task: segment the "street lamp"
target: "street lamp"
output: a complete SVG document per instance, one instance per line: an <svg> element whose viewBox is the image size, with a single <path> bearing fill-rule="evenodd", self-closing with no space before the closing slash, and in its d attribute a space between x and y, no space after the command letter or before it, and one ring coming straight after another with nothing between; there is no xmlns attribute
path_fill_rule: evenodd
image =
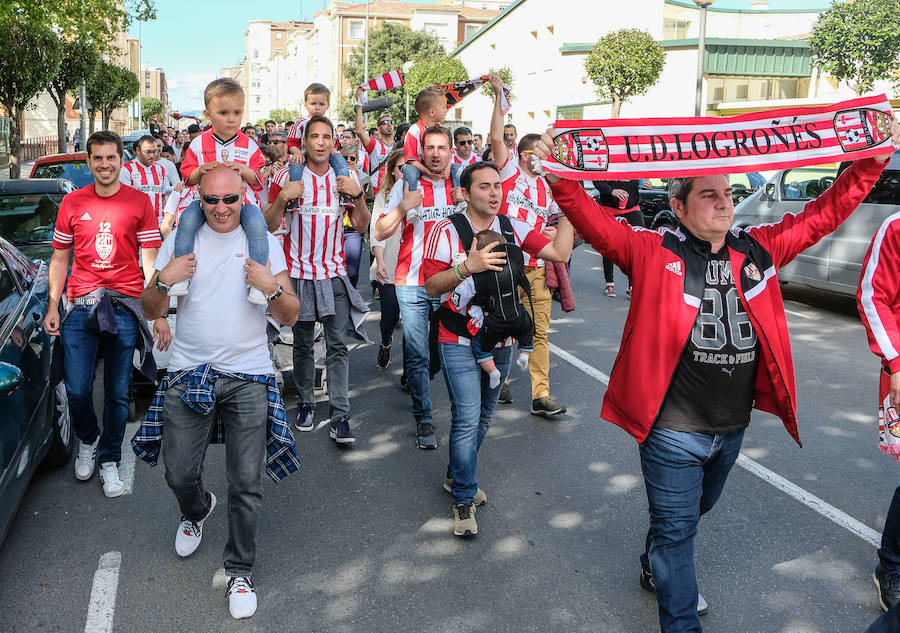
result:
<svg viewBox="0 0 900 633"><path fill-rule="evenodd" d="M702 100L702 86L704 67L704 61L707 8L713 4L714 0L693 0L696 5L700 8L700 17L698 47L698 55L696 85L695 108L695 116L701 116Z"/></svg>
<svg viewBox="0 0 900 633"><path fill-rule="evenodd" d="M408 61L403 64L401 68L403 72L404 76L404 91L406 98L406 114L405 121L408 122L409 120L409 94L408 89L406 85L406 77L414 65L414 62Z"/></svg>

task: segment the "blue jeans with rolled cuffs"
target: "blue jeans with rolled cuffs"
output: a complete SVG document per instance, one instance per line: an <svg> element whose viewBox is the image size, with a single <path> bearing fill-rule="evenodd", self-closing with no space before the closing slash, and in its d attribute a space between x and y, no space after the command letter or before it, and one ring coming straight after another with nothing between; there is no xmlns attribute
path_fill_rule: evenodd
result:
<svg viewBox="0 0 900 633"><path fill-rule="evenodd" d="M645 552L641 557L641 566L652 571L662 633L698 632L702 631L697 611L698 593L694 557L694 541L700 517L712 508L720 496L729 473L739 454L744 431L712 435L654 428L639 448L650 514L650 527L647 535Z"/></svg>
<svg viewBox="0 0 900 633"><path fill-rule="evenodd" d="M417 168L409 164L402 167L403 178L404 182L408 184L409 191L414 191L418 188L418 184L421 177L421 174ZM450 168L450 177L453 188L460 186L460 175L463 169L461 165L451 163Z"/></svg>
<svg viewBox="0 0 900 633"><path fill-rule="evenodd" d="M488 430L493 412L496 406L501 386L509 371L513 350L512 346L498 347L493 350L493 357L501 376L500 384L495 388L490 387L488 375L483 372L470 346L451 343L439 343L439 349L442 372L446 382L451 404L451 424L449 438L449 464L448 473L453 481L451 489L454 505L471 504L479 487L476 480L477 455Z"/></svg>
<svg viewBox="0 0 900 633"><path fill-rule="evenodd" d="M336 176L349 176L349 169L345 157L337 152L333 152L329 157L329 165L334 171ZM288 169L291 181L296 181L301 180L305 169L305 163L300 164L288 163Z"/></svg>
<svg viewBox="0 0 900 633"><path fill-rule="evenodd" d="M262 212L256 205L244 204L241 209L240 216L240 223L247 237L249 258L265 266L268 260L268 229ZM205 222L205 215L201 206L200 200L194 200L185 210L179 219L175 237L174 256L178 257L192 253L194 249L194 239L197 232Z"/></svg>

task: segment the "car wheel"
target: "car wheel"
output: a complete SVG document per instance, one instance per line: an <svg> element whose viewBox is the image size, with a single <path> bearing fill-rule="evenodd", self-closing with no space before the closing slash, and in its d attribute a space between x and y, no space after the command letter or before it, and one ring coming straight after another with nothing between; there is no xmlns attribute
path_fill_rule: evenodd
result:
<svg viewBox="0 0 900 633"><path fill-rule="evenodd" d="M69 460L73 449L74 439L67 395L64 384L61 382L54 390L51 404L52 428L52 438L49 450L46 456L45 460L48 465L56 467L65 465Z"/></svg>

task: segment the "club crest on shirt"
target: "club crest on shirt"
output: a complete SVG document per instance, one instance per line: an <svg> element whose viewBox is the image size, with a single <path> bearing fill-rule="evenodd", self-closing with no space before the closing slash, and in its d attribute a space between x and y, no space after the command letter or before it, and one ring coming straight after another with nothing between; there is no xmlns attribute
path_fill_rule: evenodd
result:
<svg viewBox="0 0 900 633"><path fill-rule="evenodd" d="M747 264L744 268L744 272L747 277L752 280L757 282L762 280L762 276L760 272L756 266L752 262Z"/></svg>
<svg viewBox="0 0 900 633"><path fill-rule="evenodd" d="M95 249L100 259L105 260L109 259L113 249L113 236L107 232L101 232L96 235L95 240Z"/></svg>

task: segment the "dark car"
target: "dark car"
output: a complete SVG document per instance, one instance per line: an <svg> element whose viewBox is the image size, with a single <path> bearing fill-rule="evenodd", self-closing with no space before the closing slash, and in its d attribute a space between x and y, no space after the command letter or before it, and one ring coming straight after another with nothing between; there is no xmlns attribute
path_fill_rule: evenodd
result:
<svg viewBox="0 0 900 633"><path fill-rule="evenodd" d="M639 203L646 226L650 227L657 216L663 211L670 210L666 179L654 178L645 181L650 183L650 188L640 188L639 193ZM728 176L732 191L732 199L735 205L740 203L762 187L765 183L765 178L757 172L731 174Z"/></svg>
<svg viewBox="0 0 900 633"><path fill-rule="evenodd" d="M855 296L865 254L874 235L883 221L890 215L900 210L900 151L893 155L884 171L870 193L850 216L835 231L801 253L791 263L779 269L778 276L781 283L795 283L850 296ZM779 171L760 189L735 208L734 224L739 227L779 222L786 213L799 213L809 201L821 195L850 164L837 163L799 167Z"/></svg>
<svg viewBox="0 0 900 633"><path fill-rule="evenodd" d="M61 384L51 388L50 367L55 341L43 331L42 322L46 314L49 297L47 262L33 261L0 236L0 474L0 543L5 536L34 471L42 461L54 466L61 466L68 462L74 444L65 387ZM5 218L5 210L0 215Z"/></svg>
<svg viewBox="0 0 900 633"><path fill-rule="evenodd" d="M58 211L63 197L68 193L75 190L76 186L66 178L57 179L23 179L0 181L0 235L6 239L32 259L39 259L48 263L53 251L52 240Z"/></svg>

